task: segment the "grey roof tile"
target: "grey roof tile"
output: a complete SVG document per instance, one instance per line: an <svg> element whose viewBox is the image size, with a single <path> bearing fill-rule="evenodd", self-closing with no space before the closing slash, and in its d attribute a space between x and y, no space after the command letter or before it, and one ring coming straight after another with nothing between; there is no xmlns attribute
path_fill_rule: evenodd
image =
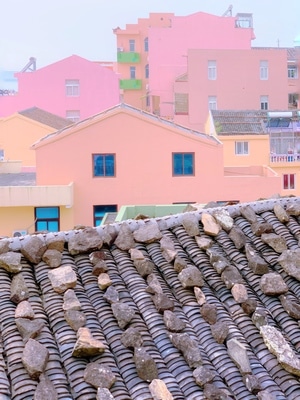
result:
<svg viewBox="0 0 300 400"><path fill-rule="evenodd" d="M55 129L61 129L67 126L72 124L73 122L69 120L44 110L37 107L31 107L33 108L26 109L18 112L19 114L36 121L48 126L49 126Z"/></svg>

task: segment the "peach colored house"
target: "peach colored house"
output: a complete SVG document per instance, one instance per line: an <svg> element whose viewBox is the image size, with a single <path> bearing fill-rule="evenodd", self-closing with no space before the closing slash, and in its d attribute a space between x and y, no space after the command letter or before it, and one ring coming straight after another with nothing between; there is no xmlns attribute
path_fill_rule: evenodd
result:
<svg viewBox="0 0 300 400"><path fill-rule="evenodd" d="M0 186L0 222L2 217L10 231L26 228L28 232L44 230L66 230L80 224L89 226L98 225L106 212L116 212L124 205L157 205L197 203L206 203L212 201L250 201L259 197L268 197L277 192L281 181L267 165L224 168L223 155L223 146L216 137L191 130L154 115L124 104L120 104L85 120L51 133L39 140L32 146L36 153L36 182L31 184L10 186L9 182ZM0 235L12 233L0 231ZM18 216L17 221L12 215Z"/></svg>
<svg viewBox="0 0 300 400"><path fill-rule="evenodd" d="M283 196L288 195L294 195L298 196L300 193L300 177L299 173L300 161L300 111L263 111L249 110L245 111L211 110L206 125L206 132L217 136L223 144L224 148L224 165L228 166L255 165L268 165L280 178L280 189L278 193Z"/></svg>
<svg viewBox="0 0 300 400"><path fill-rule="evenodd" d="M62 117L69 119L74 122L81 120L112 106L119 103L119 81L118 76L112 69L114 64L110 63L108 67L104 64L89 61L76 55L73 55L69 57L42 68L29 72L21 72L16 74L18 81L18 92L16 95L0 96L0 116L8 116L18 111L35 106Z"/></svg>
<svg viewBox="0 0 300 400"><path fill-rule="evenodd" d="M0 170L4 171L7 167L7 163L13 163L18 162L19 167L35 167L35 152L30 149L32 143L44 136L59 129L71 124L71 121L35 107L29 109L17 112L5 118L0 119Z"/></svg>
<svg viewBox="0 0 300 400"><path fill-rule="evenodd" d="M151 13L148 18L140 18L136 24L127 24L125 30L118 27L114 30L117 40L118 71L121 76L120 87L123 91L124 101L136 107L151 111L162 116L173 116L174 103L172 88L176 78L187 71L188 49L250 49L252 40L254 36L252 19L252 14L238 14L234 17L213 15L201 12L186 16L176 16L171 13Z"/></svg>
<svg viewBox="0 0 300 400"><path fill-rule="evenodd" d="M174 87L175 121L198 130L203 130L207 114L209 109L232 110L244 110L293 109L297 108L300 83L298 72L299 68L299 58L297 61L297 49L273 48L254 48L250 49L188 49L188 61L187 74L177 78Z"/></svg>

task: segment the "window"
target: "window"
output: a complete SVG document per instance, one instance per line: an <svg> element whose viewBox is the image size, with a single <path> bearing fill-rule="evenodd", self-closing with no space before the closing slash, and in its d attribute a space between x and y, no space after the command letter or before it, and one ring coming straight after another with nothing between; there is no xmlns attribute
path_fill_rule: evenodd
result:
<svg viewBox="0 0 300 400"><path fill-rule="evenodd" d="M131 39L129 41L129 51L131 52L135 52L135 40Z"/></svg>
<svg viewBox="0 0 300 400"><path fill-rule="evenodd" d="M189 100L188 93L175 93L175 114L178 115L188 115L189 111Z"/></svg>
<svg viewBox="0 0 300 400"><path fill-rule="evenodd" d="M147 36L144 40L144 51L147 52L148 52L149 48L148 38Z"/></svg>
<svg viewBox="0 0 300 400"><path fill-rule="evenodd" d="M235 141L235 154L238 155L248 155L249 153L248 142L241 141L237 141L236 143Z"/></svg>
<svg viewBox="0 0 300 400"><path fill-rule="evenodd" d="M283 189L287 190L288 189L295 189L295 174L283 174Z"/></svg>
<svg viewBox="0 0 300 400"><path fill-rule="evenodd" d="M268 110L268 96L264 95L266 96L260 96L260 109L263 110Z"/></svg>
<svg viewBox="0 0 300 400"><path fill-rule="evenodd" d="M267 123L267 127L272 128L287 128L290 126L291 120L290 118L270 118Z"/></svg>
<svg viewBox="0 0 300 400"><path fill-rule="evenodd" d="M65 82L66 92L66 96L70 97L74 97L79 96L79 80L66 80Z"/></svg>
<svg viewBox="0 0 300 400"><path fill-rule="evenodd" d="M217 72L216 61L211 61L213 60L209 61L208 62L208 79L211 80L216 80L217 76Z"/></svg>
<svg viewBox="0 0 300 400"><path fill-rule="evenodd" d="M94 176L97 177L114 177L115 175L115 155L113 154L93 154L93 166Z"/></svg>
<svg viewBox="0 0 300 400"><path fill-rule="evenodd" d="M266 60L262 61L260 61L260 79L263 80L268 80L268 61Z"/></svg>
<svg viewBox="0 0 300 400"><path fill-rule="evenodd" d="M149 65L148 63L145 67L145 78L148 79L149 77Z"/></svg>
<svg viewBox="0 0 300 400"><path fill-rule="evenodd" d="M59 230L59 207L36 207L35 210L35 230L37 231L41 231L58 232Z"/></svg>
<svg viewBox="0 0 300 400"><path fill-rule="evenodd" d="M134 66L130 66L130 79L135 79L136 77L136 67Z"/></svg>
<svg viewBox="0 0 300 400"><path fill-rule="evenodd" d="M296 93L289 93L288 95L288 99L289 107L296 108L298 107L299 95Z"/></svg>
<svg viewBox="0 0 300 400"><path fill-rule="evenodd" d="M80 111L78 110L67 110L66 113L66 119L68 119L74 122L78 122L80 119Z"/></svg>
<svg viewBox="0 0 300 400"><path fill-rule="evenodd" d="M0 161L3 161L4 159L4 149L0 149Z"/></svg>
<svg viewBox="0 0 300 400"><path fill-rule="evenodd" d="M117 205L95 205L93 208L93 214L94 222L94 226L99 226L101 223L103 219L103 218L106 213L117 212Z"/></svg>
<svg viewBox="0 0 300 400"><path fill-rule="evenodd" d="M208 108L211 110L217 110L217 97L215 96L209 96L208 99Z"/></svg>
<svg viewBox="0 0 300 400"><path fill-rule="evenodd" d="M178 176L189 175L189 176L194 175L194 153L173 153L173 174L174 176Z"/></svg>
<svg viewBox="0 0 300 400"><path fill-rule="evenodd" d="M298 77L298 70L296 65L289 65L288 68L288 78L291 79L297 79Z"/></svg>

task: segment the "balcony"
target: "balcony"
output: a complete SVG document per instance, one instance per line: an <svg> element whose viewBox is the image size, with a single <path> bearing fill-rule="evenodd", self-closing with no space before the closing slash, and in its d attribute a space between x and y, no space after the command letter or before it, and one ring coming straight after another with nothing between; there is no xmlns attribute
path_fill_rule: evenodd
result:
<svg viewBox="0 0 300 400"><path fill-rule="evenodd" d="M300 154L296 153L292 154L288 153L289 154L275 154L271 153L270 156L270 162L273 163L283 163L300 162Z"/></svg>
<svg viewBox="0 0 300 400"><path fill-rule="evenodd" d="M120 80L120 89L127 90L140 90L142 87L142 80L138 79L124 79Z"/></svg>
<svg viewBox="0 0 300 400"><path fill-rule="evenodd" d="M120 63L139 63L140 61L140 54L135 52L120 52L120 50L117 54L117 62Z"/></svg>

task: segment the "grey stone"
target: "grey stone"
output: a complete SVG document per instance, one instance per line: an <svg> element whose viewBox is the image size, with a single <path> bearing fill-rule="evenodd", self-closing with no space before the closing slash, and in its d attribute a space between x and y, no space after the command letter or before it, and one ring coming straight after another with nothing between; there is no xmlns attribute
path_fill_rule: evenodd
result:
<svg viewBox="0 0 300 400"><path fill-rule="evenodd" d="M263 326L267 325L268 323L267 313L265 310L258 308L257 308L252 315L252 320L256 327L259 329Z"/></svg>
<svg viewBox="0 0 300 400"><path fill-rule="evenodd" d="M33 339L29 339L25 345L23 353L22 360L24 366L31 378L36 379L45 371L46 367L49 357L49 353L46 347L41 344L37 341Z"/></svg>
<svg viewBox="0 0 300 400"><path fill-rule="evenodd" d="M42 257L42 260L51 268L55 268L61 265L62 255L63 254L59 251L55 249L47 249L44 253Z"/></svg>
<svg viewBox="0 0 300 400"><path fill-rule="evenodd" d="M249 267L251 268L254 274L262 275L268 273L269 271L268 265L265 260L260 257L249 244L246 244L245 248L246 252L246 255L248 262Z"/></svg>
<svg viewBox="0 0 300 400"><path fill-rule="evenodd" d="M218 209L213 212L213 215L218 224L226 231L228 232L232 229L233 225L233 221L234 222L232 218L226 209Z"/></svg>
<svg viewBox="0 0 300 400"><path fill-rule="evenodd" d="M101 237L103 241L103 243L109 245L107 246L111 246L114 242L118 234L116 227L110 224L106 224L101 230Z"/></svg>
<svg viewBox="0 0 300 400"><path fill-rule="evenodd" d="M45 241L43 240L38 236L27 236L22 243L21 248L21 252L27 260L34 264L38 264L41 260L43 255L47 248Z"/></svg>
<svg viewBox="0 0 300 400"><path fill-rule="evenodd" d="M205 250L206 250L212 246L213 240L212 239L200 236L195 236L195 238L196 242L200 249Z"/></svg>
<svg viewBox="0 0 300 400"><path fill-rule="evenodd" d="M15 321L18 329L25 343L27 342L29 338L33 339L37 337L41 332L45 325L44 321L42 319L38 319L30 320L26 318L17 318Z"/></svg>
<svg viewBox="0 0 300 400"><path fill-rule="evenodd" d="M21 258L21 254L16 252L13 252L9 251L9 252L2 254L0 254L0 267L4 268L7 271L11 273L17 273L21 271L22 269Z"/></svg>
<svg viewBox="0 0 300 400"><path fill-rule="evenodd" d="M195 286L200 287L204 286L204 280L203 282L202 274L198 268L194 266L189 266L181 271L178 275L178 278L184 288L191 288Z"/></svg>
<svg viewBox="0 0 300 400"><path fill-rule="evenodd" d="M278 258L278 263L280 264L287 274L297 279L298 280L300 280L300 248L295 249L283 251L281 255Z"/></svg>
<svg viewBox="0 0 300 400"><path fill-rule="evenodd" d="M203 388L205 384L212 382L216 375L216 372L206 367L202 366L198 367L193 371L193 376L196 382L199 386Z"/></svg>
<svg viewBox="0 0 300 400"><path fill-rule="evenodd" d="M182 257L178 256L177 255L174 261L174 270L178 273L180 273L183 269L187 267L187 263Z"/></svg>
<svg viewBox="0 0 300 400"><path fill-rule="evenodd" d="M228 235L229 237L232 241L237 249L240 250L246 245L246 237L243 232L242 229L237 226L233 226Z"/></svg>
<svg viewBox="0 0 300 400"><path fill-rule="evenodd" d="M251 224L256 222L257 221L257 217L255 212L253 208L249 205L245 205L240 208L240 212L243 217Z"/></svg>
<svg viewBox="0 0 300 400"><path fill-rule="evenodd" d="M145 258L145 257L144 253L140 250L136 248L131 248L129 251L131 258L132 261L139 260L144 260Z"/></svg>
<svg viewBox="0 0 300 400"><path fill-rule="evenodd" d="M212 236L217 236L221 229L220 225L217 222L213 216L213 215L206 213L202 213L201 217L201 221L203 225L203 229L205 233L206 234Z"/></svg>
<svg viewBox="0 0 300 400"><path fill-rule="evenodd" d="M244 284L236 283L236 285L235 283L231 289L231 292L234 298L237 303L243 303L248 299L248 295L246 286Z"/></svg>
<svg viewBox="0 0 300 400"><path fill-rule="evenodd" d="M281 294L280 299L281 303L286 312L293 318L300 320L300 304L295 301L288 299L286 296L282 295Z"/></svg>
<svg viewBox="0 0 300 400"><path fill-rule="evenodd" d="M98 277L98 286L101 290L105 290L107 288L112 285L112 282L109 276L109 274L105 273L100 273L100 275Z"/></svg>
<svg viewBox="0 0 300 400"><path fill-rule="evenodd" d="M174 332L180 332L184 329L186 325L184 321L183 321L178 317L177 317L175 313L169 310L165 310L164 313L164 322L168 330Z"/></svg>
<svg viewBox="0 0 300 400"><path fill-rule="evenodd" d="M113 400L115 399L109 390L110 389L104 388L98 388L97 391L96 400Z"/></svg>
<svg viewBox="0 0 300 400"><path fill-rule="evenodd" d="M141 334L137 329L133 327L130 327L122 334L120 339L123 345L128 348L141 347L142 347L143 343L143 340Z"/></svg>
<svg viewBox="0 0 300 400"><path fill-rule="evenodd" d="M154 294L159 293L163 293L162 288L158 279L154 273L148 275L147 280L148 286L146 290L149 293Z"/></svg>
<svg viewBox="0 0 300 400"><path fill-rule="evenodd" d="M64 315L65 319L70 326L74 331L78 331L81 327L85 326L86 322L86 318L85 314L81 311L72 309L64 311Z"/></svg>
<svg viewBox="0 0 300 400"><path fill-rule="evenodd" d="M205 295L201 289L195 286L194 289L194 293L198 304L201 306L206 302L206 298Z"/></svg>
<svg viewBox="0 0 300 400"><path fill-rule="evenodd" d="M287 246L286 241L283 237L274 233L265 233L261 235L261 237L262 241L267 244L276 251L276 252L281 253L286 250L287 250Z"/></svg>
<svg viewBox="0 0 300 400"><path fill-rule="evenodd" d="M300 214L300 202L298 199L296 202L292 202L288 204L286 208L286 212L290 215L295 216L299 216Z"/></svg>
<svg viewBox="0 0 300 400"><path fill-rule="evenodd" d="M158 379L158 371L155 362L150 354L148 354L146 350L142 347L138 348L136 347L134 351L134 360L136 367L137 373L140 378L145 381L150 382L154 379Z"/></svg>
<svg viewBox="0 0 300 400"><path fill-rule="evenodd" d="M81 306L80 302L77 297L73 289L67 289L64 294L63 298L64 302L63 305L63 309L64 311L77 310L77 311L81 310Z"/></svg>
<svg viewBox="0 0 300 400"><path fill-rule="evenodd" d="M174 243L170 237L164 236L160 239L160 245L162 253L162 255L166 260L168 262L172 262L175 258L177 254L177 249L176 251Z"/></svg>
<svg viewBox="0 0 300 400"><path fill-rule="evenodd" d="M228 323L227 323L223 321L217 321L217 322L211 325L211 329L212 335L217 343L221 344L225 341L227 337L229 332L229 328Z"/></svg>
<svg viewBox="0 0 300 400"><path fill-rule="evenodd" d="M20 302L28 299L29 297L29 291L22 273L17 273L19 274L14 275L12 279L11 284L10 290L11 290L10 296L10 300L16 304L20 303Z"/></svg>
<svg viewBox="0 0 300 400"><path fill-rule="evenodd" d="M68 244L68 249L71 255L76 255L81 253L85 253L93 250L100 249L102 246L103 242L99 234L95 228L88 227L84 229L77 232L69 239Z"/></svg>
<svg viewBox="0 0 300 400"><path fill-rule="evenodd" d="M39 382L36 388L34 395L34 400L58 400L58 396L55 388L53 384L49 378L44 374L41 374L39 378Z"/></svg>
<svg viewBox="0 0 300 400"><path fill-rule="evenodd" d="M105 260L98 260L98 261L94 266L93 264L92 273L93 275L98 277L101 273L106 273L108 270L107 264Z"/></svg>
<svg viewBox="0 0 300 400"><path fill-rule="evenodd" d="M199 223L198 219L195 214L189 213L184 213L183 215L182 213L182 218L181 222L184 228L189 236L197 236L200 234L199 227Z"/></svg>
<svg viewBox="0 0 300 400"><path fill-rule="evenodd" d="M68 289L74 288L76 285L77 281L77 277L74 271L73 270L71 265L64 265L57 268L48 271L48 276L51 282L54 291L58 293L63 293Z"/></svg>
<svg viewBox="0 0 300 400"><path fill-rule="evenodd" d="M225 257L215 250L211 248L209 248L206 252L209 257L209 258L211 265L214 265L214 263L221 261L228 264L229 265L228 261Z"/></svg>
<svg viewBox="0 0 300 400"><path fill-rule="evenodd" d="M173 400L173 397L163 380L157 379L153 379L151 383L149 384L149 388L152 398L151 400Z"/></svg>
<svg viewBox="0 0 300 400"><path fill-rule="evenodd" d="M78 329L77 336L77 340L73 349L72 356L77 357L89 357L98 355L104 352L106 348L104 344L99 340L94 338L90 330L86 327L82 327Z"/></svg>
<svg viewBox="0 0 300 400"><path fill-rule="evenodd" d="M267 389L266 389L258 392L257 395L256 394L258 400L276 400L279 398L276 396L277 395L272 393Z"/></svg>
<svg viewBox="0 0 300 400"><path fill-rule="evenodd" d="M267 222L254 222L251 226L252 231L256 236L260 236L264 233L269 233L273 232L273 225Z"/></svg>
<svg viewBox="0 0 300 400"><path fill-rule="evenodd" d="M0 242L0 254L2 254L8 252L10 247L10 241L7 239L1 239Z"/></svg>
<svg viewBox="0 0 300 400"><path fill-rule="evenodd" d="M199 348L198 343L194 340L186 333L169 333L170 340L177 349L181 351L184 357L190 368L196 368L202 365L202 359Z"/></svg>
<svg viewBox="0 0 300 400"><path fill-rule="evenodd" d="M241 304L242 307L244 312L249 315L252 315L255 310L257 306L257 301L254 299L249 299L249 298Z"/></svg>
<svg viewBox="0 0 300 400"><path fill-rule="evenodd" d="M231 339L227 341L227 347L229 356L230 356L239 369L242 375L248 374L252 373L250 363L245 346L240 342L236 339Z"/></svg>
<svg viewBox="0 0 300 400"><path fill-rule="evenodd" d="M123 222L120 227L119 232L116 238L114 243L119 249L124 250L130 250L130 249L135 247L135 242L132 231L131 230L129 226L126 222Z"/></svg>
<svg viewBox="0 0 300 400"><path fill-rule="evenodd" d="M269 351L276 356L278 361L286 371L295 375L300 376L300 360L297 355L292 349L283 336L280 331L273 327L269 325L265 325L260 328L260 332Z"/></svg>
<svg viewBox="0 0 300 400"><path fill-rule="evenodd" d="M171 310L171 312L174 308L174 304L173 300L169 298L166 294L162 293L156 293L152 298L155 306L158 312L162 313L167 310Z"/></svg>
<svg viewBox="0 0 300 400"><path fill-rule="evenodd" d="M106 258L106 254L104 250L102 249L100 250L94 251L89 254L89 259L92 264L95 265L100 261L104 261Z"/></svg>
<svg viewBox="0 0 300 400"><path fill-rule="evenodd" d="M84 381L96 388L104 388L109 389L113 386L116 381L116 377L109 366L106 364L96 361L88 364L85 369L83 375Z"/></svg>
<svg viewBox="0 0 300 400"><path fill-rule="evenodd" d="M205 399L208 400L231 400L232 398L227 390L218 388L218 387L213 384L209 383L207 383L206 385L205 383L203 394Z"/></svg>
<svg viewBox="0 0 300 400"><path fill-rule="evenodd" d="M154 266L153 262L145 258L144 260L134 260L134 265L138 273L143 277L145 277L151 274L152 274L153 270L154 270Z"/></svg>
<svg viewBox="0 0 300 400"><path fill-rule="evenodd" d="M214 268L218 274L222 274L222 273L227 266L231 266L230 265L227 261L227 260L220 259L220 260L213 262L213 264L212 264Z"/></svg>
<svg viewBox="0 0 300 400"><path fill-rule="evenodd" d="M238 283L240 284L243 284L243 279L240 273L236 267L232 266L227 266L223 271L221 275L221 278L228 289L230 289L234 286L233 285Z"/></svg>
<svg viewBox="0 0 300 400"><path fill-rule="evenodd" d="M140 225L138 229L133 232L133 236L134 238L137 242L146 243L151 243L157 241L158 241L162 238L162 234L156 221L152 220L150 220L141 225Z"/></svg>
<svg viewBox="0 0 300 400"><path fill-rule="evenodd" d="M250 392L254 394L257 394L262 389L260 383L258 379L255 375L250 374L246 374L248 375L243 376L243 381L245 385L249 391Z"/></svg>
<svg viewBox="0 0 300 400"><path fill-rule="evenodd" d="M201 308L200 310L201 314L204 319L204 320L210 324L215 324L217 320L217 308L215 304L205 303Z"/></svg>
<svg viewBox="0 0 300 400"><path fill-rule="evenodd" d="M280 274L271 272L262 276L260 280L260 287L263 293L267 295L278 295L286 293L288 291L288 287L284 281Z"/></svg>
<svg viewBox="0 0 300 400"><path fill-rule="evenodd" d="M288 214L283 207L279 204L275 204L273 210L275 214L279 221L283 223L287 223L288 222L290 218Z"/></svg>
<svg viewBox="0 0 300 400"><path fill-rule="evenodd" d="M45 239L45 244L46 242L47 249L54 249L62 253L64 251L65 239L62 232L61 232L56 236L52 236L48 234Z"/></svg>
<svg viewBox="0 0 300 400"><path fill-rule="evenodd" d="M121 329L124 329L130 322L134 316L135 312L130 306L125 303L124 303L118 302L120 303L113 303L111 306L114 315L117 320L118 324Z"/></svg>
<svg viewBox="0 0 300 400"><path fill-rule="evenodd" d="M23 301L21 301L17 306L15 312L15 318L26 318L30 320L33 320L35 315L33 310L29 301L25 300Z"/></svg>
<svg viewBox="0 0 300 400"><path fill-rule="evenodd" d="M109 286L106 291L104 295L103 294L103 298L111 304L119 302L119 296L118 292L115 288L114 286Z"/></svg>

